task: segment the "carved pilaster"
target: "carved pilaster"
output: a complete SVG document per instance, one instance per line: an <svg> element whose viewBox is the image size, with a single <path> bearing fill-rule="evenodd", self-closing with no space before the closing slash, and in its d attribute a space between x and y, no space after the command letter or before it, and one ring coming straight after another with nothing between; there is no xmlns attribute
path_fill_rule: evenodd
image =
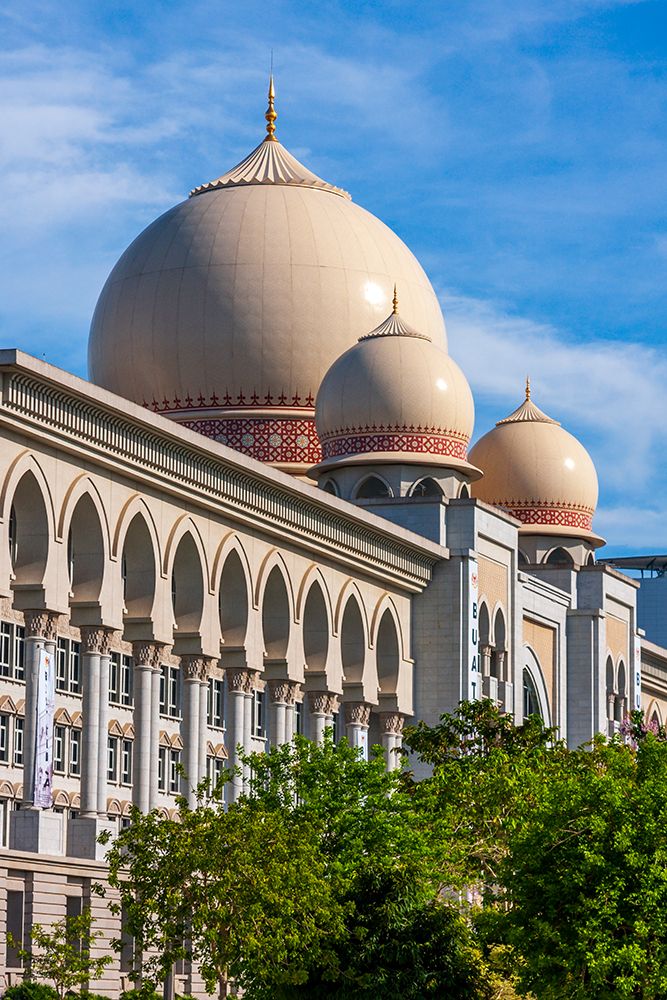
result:
<svg viewBox="0 0 667 1000"><path fill-rule="evenodd" d="M402 735L404 724L404 717L401 713L392 712L380 713L380 719L381 729L383 733L398 736Z"/></svg>
<svg viewBox="0 0 667 1000"><path fill-rule="evenodd" d="M25 620L26 636L30 638L42 638L46 640L55 642L57 638L57 627L60 616L58 613L47 611L25 611Z"/></svg>
<svg viewBox="0 0 667 1000"><path fill-rule="evenodd" d="M345 720L348 725L352 724L368 726L370 721L371 706L363 702L344 702L345 716Z"/></svg>
<svg viewBox="0 0 667 1000"><path fill-rule="evenodd" d="M135 642L132 647L135 666L148 666L154 669L159 669L168 647L162 644L151 642Z"/></svg>
<svg viewBox="0 0 667 1000"><path fill-rule="evenodd" d="M339 697L328 692L321 692L310 692L308 694L311 712L315 714L330 716L337 712L339 705Z"/></svg>
<svg viewBox="0 0 667 1000"><path fill-rule="evenodd" d="M83 648L83 653L96 653L107 656L110 652L110 647L113 634L113 630L99 627L82 627L80 631Z"/></svg>
<svg viewBox="0 0 667 1000"><path fill-rule="evenodd" d="M209 675L216 661L212 658L199 655L193 655L189 654L181 656L181 664L185 680L197 681L201 683L207 683Z"/></svg>

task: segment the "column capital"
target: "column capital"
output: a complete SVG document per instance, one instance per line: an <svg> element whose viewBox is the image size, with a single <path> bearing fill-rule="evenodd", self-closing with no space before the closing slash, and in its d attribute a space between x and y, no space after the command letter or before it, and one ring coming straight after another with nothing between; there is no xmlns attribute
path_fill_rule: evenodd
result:
<svg viewBox="0 0 667 1000"><path fill-rule="evenodd" d="M95 627L85 626L80 629L82 645L84 653L98 653L102 655L108 655L110 652L110 645L114 630L101 627Z"/></svg>
<svg viewBox="0 0 667 1000"><path fill-rule="evenodd" d="M25 625L27 638L42 638L49 641L55 641L57 637L57 629L60 613L44 610L29 610L25 612Z"/></svg>
<svg viewBox="0 0 667 1000"><path fill-rule="evenodd" d="M296 697L300 692L300 686L296 681L278 679L268 681L269 692L271 701L277 704L294 705L296 701Z"/></svg>
<svg viewBox="0 0 667 1000"><path fill-rule="evenodd" d="M154 669L158 669L167 650L167 648L164 644L147 641L138 641L132 643L133 656L136 666L148 666Z"/></svg>
<svg viewBox="0 0 667 1000"><path fill-rule="evenodd" d="M402 736L405 718L401 713L393 712L386 712L379 715L381 727L383 733L398 736Z"/></svg>
<svg viewBox="0 0 667 1000"><path fill-rule="evenodd" d="M353 724L368 727L370 720L371 706L363 702L345 702L344 705L346 724Z"/></svg>
<svg viewBox="0 0 667 1000"><path fill-rule="evenodd" d="M335 714L339 707L339 700L338 696L325 691L314 691L308 693L311 712L315 714L329 716Z"/></svg>
<svg viewBox="0 0 667 1000"><path fill-rule="evenodd" d="M225 673L227 681L228 689L232 693L239 693L248 694L252 693L254 686L254 676L255 672L244 668L242 669L226 669Z"/></svg>
<svg viewBox="0 0 667 1000"><path fill-rule="evenodd" d="M197 681L202 683L206 683L212 669L216 662L214 658L204 656L197 654L185 654L180 657L185 681Z"/></svg>

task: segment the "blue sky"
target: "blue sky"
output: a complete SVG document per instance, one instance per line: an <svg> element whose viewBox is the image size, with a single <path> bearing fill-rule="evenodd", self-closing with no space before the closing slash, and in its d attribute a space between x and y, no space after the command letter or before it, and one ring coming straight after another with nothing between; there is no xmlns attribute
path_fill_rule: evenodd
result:
<svg viewBox="0 0 667 1000"><path fill-rule="evenodd" d="M601 478L601 500L595 527L610 540L609 552L667 550L667 4L589 0L454 0L444 3L297 1L107 3L0 0L0 171L0 326L3 346L17 346L84 376L88 322L105 277L126 245L156 215L239 160L261 136L270 49L274 49L280 137L294 154L394 228L421 259L442 300L453 356L462 364L477 398L476 437L520 402L525 373L532 374L535 401L581 438L593 455Z"/></svg>

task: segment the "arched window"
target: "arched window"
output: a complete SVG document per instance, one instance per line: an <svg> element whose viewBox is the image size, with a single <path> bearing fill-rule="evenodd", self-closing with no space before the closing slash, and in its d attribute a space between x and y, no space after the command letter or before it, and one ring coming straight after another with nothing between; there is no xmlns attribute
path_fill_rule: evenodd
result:
<svg viewBox="0 0 667 1000"><path fill-rule="evenodd" d="M622 659L618 666L617 683L617 688L618 694L616 701L615 721L622 722L626 714L627 698L627 693L626 689L627 683L625 666Z"/></svg>
<svg viewBox="0 0 667 1000"><path fill-rule="evenodd" d="M553 549L547 558L546 563L550 565L573 567L574 562L570 554L562 547Z"/></svg>
<svg viewBox="0 0 667 1000"><path fill-rule="evenodd" d="M387 483L377 476L369 476L358 486L355 496L356 499L369 499L386 498L394 496L391 489Z"/></svg>
<svg viewBox="0 0 667 1000"><path fill-rule="evenodd" d="M542 710L534 681L529 671L524 668L523 675L523 711L524 719L532 715L543 716Z"/></svg>
<svg viewBox="0 0 667 1000"><path fill-rule="evenodd" d="M615 717L616 687L615 688L614 668L612 658L608 657L606 663L606 686L607 708L607 716L609 721L613 721Z"/></svg>
<svg viewBox="0 0 667 1000"><path fill-rule="evenodd" d="M520 549L518 552L518 566L526 566L530 563L527 558L523 552Z"/></svg>
<svg viewBox="0 0 667 1000"><path fill-rule="evenodd" d="M420 497L443 498L443 491L434 479L429 477L419 481L413 485L411 492L411 496Z"/></svg>
<svg viewBox="0 0 667 1000"><path fill-rule="evenodd" d="M460 491L459 496L461 498L465 498L470 499L470 492L469 488L467 484L463 484Z"/></svg>
<svg viewBox="0 0 667 1000"><path fill-rule="evenodd" d="M587 559L587 565L595 565L595 556L593 552L590 552Z"/></svg>
<svg viewBox="0 0 667 1000"><path fill-rule="evenodd" d="M333 480L329 479L324 484L322 487L323 491L335 496L339 496L337 488Z"/></svg>

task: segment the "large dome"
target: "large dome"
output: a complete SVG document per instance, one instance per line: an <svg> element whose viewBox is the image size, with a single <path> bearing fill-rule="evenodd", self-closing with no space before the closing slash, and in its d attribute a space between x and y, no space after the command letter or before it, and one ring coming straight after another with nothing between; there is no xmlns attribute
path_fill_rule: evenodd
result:
<svg viewBox="0 0 667 1000"><path fill-rule="evenodd" d="M592 520L598 500L598 482L595 467L589 454L577 439L539 409L532 401L528 383L525 400L521 406L480 439L471 450L469 459L484 472L484 477L472 487L472 496L506 510L522 522L521 533L528 535L553 535L585 539L597 546L604 543L592 530Z"/></svg>
<svg viewBox="0 0 667 1000"><path fill-rule="evenodd" d="M393 311L384 321L338 359L325 376L317 396L316 423L323 454L318 470L349 464L400 462L459 468L474 479L480 474L467 462L466 453L474 422L474 403L467 380L458 366L443 349L402 319L395 296Z"/></svg>
<svg viewBox="0 0 667 1000"><path fill-rule="evenodd" d="M314 401L322 379L332 362L387 314L395 279L400 283L404 315L438 345L446 347L444 322L433 288L414 255L387 226L295 160L273 136L270 103L268 137L240 165L218 179L195 190L189 199L172 208L141 233L117 262L102 291L93 317L89 343L90 380L287 471L304 472L321 458L314 426Z"/></svg>

